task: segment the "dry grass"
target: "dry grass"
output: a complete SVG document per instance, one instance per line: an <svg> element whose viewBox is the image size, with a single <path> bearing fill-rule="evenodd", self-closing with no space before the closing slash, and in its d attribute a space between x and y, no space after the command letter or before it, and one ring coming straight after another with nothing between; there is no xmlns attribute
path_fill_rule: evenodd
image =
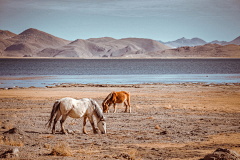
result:
<svg viewBox="0 0 240 160"><path fill-rule="evenodd" d="M70 122L72 123L69 123L69 125L76 125L78 123L74 122Z"/></svg>
<svg viewBox="0 0 240 160"><path fill-rule="evenodd" d="M68 143L63 141L59 142L54 147L51 152L50 155L61 156L72 156L72 152L70 148Z"/></svg>
<svg viewBox="0 0 240 160"><path fill-rule="evenodd" d="M155 129L161 129L158 124L157 126L156 124Z"/></svg>
<svg viewBox="0 0 240 160"><path fill-rule="evenodd" d="M98 152L100 151L95 149L94 151L94 146L93 142L92 145L85 149L84 149L81 147L79 148L78 153L86 154L89 155L93 155L93 153Z"/></svg>
<svg viewBox="0 0 240 160"><path fill-rule="evenodd" d="M136 154L137 150L136 149L132 149L127 153L130 155L130 159L133 160L137 159L136 158Z"/></svg>
<svg viewBox="0 0 240 160"><path fill-rule="evenodd" d="M11 139L5 138L5 140L3 136L1 136L0 139L0 144L5 145L18 146L23 147L24 145L24 143L23 142L19 140L15 141Z"/></svg>
<svg viewBox="0 0 240 160"><path fill-rule="evenodd" d="M44 146L44 148L50 149L51 147L51 145L47 143L45 143Z"/></svg>
<svg viewBox="0 0 240 160"><path fill-rule="evenodd" d="M153 116L146 118L148 119L155 119L152 117Z"/></svg>
<svg viewBox="0 0 240 160"><path fill-rule="evenodd" d="M7 123L2 127L5 129L9 130L13 128L13 124L10 122L8 123Z"/></svg>
<svg viewBox="0 0 240 160"><path fill-rule="evenodd" d="M45 138L49 138L53 139L56 138L52 135L42 135L39 137Z"/></svg>

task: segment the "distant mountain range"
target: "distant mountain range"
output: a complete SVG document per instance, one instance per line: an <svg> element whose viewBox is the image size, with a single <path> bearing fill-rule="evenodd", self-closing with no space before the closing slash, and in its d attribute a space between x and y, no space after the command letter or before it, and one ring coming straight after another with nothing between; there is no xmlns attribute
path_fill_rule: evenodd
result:
<svg viewBox="0 0 240 160"><path fill-rule="evenodd" d="M184 38L184 37L176 40L174 41L170 41L168 42L158 41L161 42L161 43L173 48L176 48L184 46L196 46L208 44L213 44L226 45L231 44L240 45L240 36L238 37L232 41L228 42L224 41L219 41L217 40L210 42L209 43L199 38L195 38L189 39Z"/></svg>
<svg viewBox="0 0 240 160"><path fill-rule="evenodd" d="M18 35L10 34L9 31L1 31L3 36L0 37L0 44L3 44L0 49L2 57L80 57L84 58L99 57L125 57L138 55L142 55L149 52L162 51L171 48L163 44L154 40L149 39L135 38L116 39L108 37L98 38L93 38L85 40L81 39L78 39L74 41L68 41L54 36L36 29L30 28Z"/></svg>
<svg viewBox="0 0 240 160"><path fill-rule="evenodd" d="M135 38L131 38L115 39L110 37L92 38L86 40L80 39L73 41L69 41L52 35L36 29L30 28L17 35L17 34L7 31L0 30L0 57L69 57L92 58L117 57L130 58L162 57L236 57L240 57L240 37L237 38L230 42L221 41L215 41L208 43L201 39L197 38L190 39L182 38L175 41L167 42L156 41L151 39Z"/></svg>

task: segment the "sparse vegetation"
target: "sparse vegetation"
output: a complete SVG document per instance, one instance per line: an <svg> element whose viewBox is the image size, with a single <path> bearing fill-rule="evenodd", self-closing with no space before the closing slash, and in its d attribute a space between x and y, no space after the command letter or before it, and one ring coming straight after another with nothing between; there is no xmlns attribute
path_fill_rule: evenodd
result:
<svg viewBox="0 0 240 160"><path fill-rule="evenodd" d="M0 144L5 145L18 146L23 147L24 145L24 143L22 141L18 140L14 141L13 139L9 139L8 137L4 138L2 135L0 138Z"/></svg>
<svg viewBox="0 0 240 160"><path fill-rule="evenodd" d="M160 129L159 125L157 125L156 124L155 129Z"/></svg>
<svg viewBox="0 0 240 160"><path fill-rule="evenodd" d="M130 158L131 160L135 160L136 158L136 154L137 150L135 149L131 149L129 152Z"/></svg>
<svg viewBox="0 0 240 160"><path fill-rule="evenodd" d="M5 124L4 124L3 128L9 130L13 128L13 124L10 122Z"/></svg>
<svg viewBox="0 0 240 160"><path fill-rule="evenodd" d="M70 148L68 143L63 141L59 142L55 145L57 146L54 146L50 154L50 155L61 156L72 156L72 152Z"/></svg>
<svg viewBox="0 0 240 160"><path fill-rule="evenodd" d="M124 113L124 107L119 107L117 113L113 114L112 112L105 114L107 123L107 134L93 134L91 125L88 121L85 129L89 130L88 135L83 134L81 128L83 120L81 119L77 120L69 118L66 121L66 128L74 133L66 135L60 133L61 127L59 121L56 125L56 135L51 134L51 129L47 129L45 125L53 102L60 97L66 96L93 97L100 103L112 87L86 87L44 89L40 88L11 90L1 90L4 102L0 102L0 107L8 109L3 111L0 120L0 156L6 152L15 148L19 148L18 159L77 159L81 160L118 159L133 159L137 160L146 159L187 159L201 159L207 154L211 153L219 147L227 148L240 153L239 147L236 147L240 144L239 111L239 85L229 85L209 86L197 84L185 85L142 85L142 88L128 88L133 94L131 101L134 107L138 103L139 108L132 107L132 114ZM8 98L4 99L4 97L11 97L12 92L17 95L18 101L13 98ZM5 101L12 101L11 106L5 106ZM14 113L18 117L11 117ZM170 106L170 104L172 109L165 109ZM126 89L118 87L119 90ZM16 157L5 157L11 159ZM95 125L98 122L94 119ZM214 111L215 107L219 110ZM162 89L160 93L158 89ZM146 101L143 97L147 97ZM31 107L37 105L39 107Z"/></svg>
<svg viewBox="0 0 240 160"><path fill-rule="evenodd" d="M45 143L44 146L44 148L50 149L51 147L51 145L47 143Z"/></svg>

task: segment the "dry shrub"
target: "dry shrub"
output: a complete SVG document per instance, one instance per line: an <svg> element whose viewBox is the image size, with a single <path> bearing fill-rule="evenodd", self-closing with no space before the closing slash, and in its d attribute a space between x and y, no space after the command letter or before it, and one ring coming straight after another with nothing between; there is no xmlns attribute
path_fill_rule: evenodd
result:
<svg viewBox="0 0 240 160"><path fill-rule="evenodd" d="M169 105L164 108L168 109L172 109L172 105L169 104Z"/></svg>
<svg viewBox="0 0 240 160"><path fill-rule="evenodd" d="M5 129L9 130L13 128L13 124L11 123L7 123L2 127Z"/></svg>
<svg viewBox="0 0 240 160"><path fill-rule="evenodd" d="M155 119L152 117L153 116L146 118L148 119Z"/></svg>
<svg viewBox="0 0 240 160"><path fill-rule="evenodd" d="M72 123L69 123L69 125L76 125L78 123L74 122L70 122Z"/></svg>
<svg viewBox="0 0 240 160"><path fill-rule="evenodd" d="M11 117L17 117L17 115L16 114L12 114L12 115L9 116Z"/></svg>
<svg viewBox="0 0 240 160"><path fill-rule="evenodd" d="M135 160L136 158L136 151L137 153L136 149L132 149L127 153L131 156L130 157L131 160Z"/></svg>
<svg viewBox="0 0 240 160"><path fill-rule="evenodd" d="M93 155L94 151L93 152L94 145L92 142L91 146L87 147L89 148L84 149L80 147L78 151L78 153L86 154L91 155Z"/></svg>
<svg viewBox="0 0 240 160"><path fill-rule="evenodd" d="M52 135L44 135L39 137L48 138L54 139L54 136Z"/></svg>
<svg viewBox="0 0 240 160"><path fill-rule="evenodd" d="M44 148L50 149L51 147L51 145L46 143L44 144Z"/></svg>
<svg viewBox="0 0 240 160"><path fill-rule="evenodd" d="M53 148L51 153L50 154L50 155L61 156L72 156L72 152L70 148L68 143L66 142L60 141L62 142L58 142L54 148Z"/></svg>
<svg viewBox="0 0 240 160"><path fill-rule="evenodd" d="M111 158L111 156L109 155L104 155L103 158Z"/></svg>
<svg viewBox="0 0 240 160"><path fill-rule="evenodd" d="M160 129L159 125L157 125L156 124L155 129Z"/></svg>
<svg viewBox="0 0 240 160"><path fill-rule="evenodd" d="M141 107L137 105L136 104L135 108L140 109Z"/></svg>
<svg viewBox="0 0 240 160"><path fill-rule="evenodd" d="M15 141L12 139L9 140L9 138L7 136L4 140L4 138L2 135L0 138L0 144L5 145L18 146L23 147L24 145L24 143L23 142L19 140Z"/></svg>
<svg viewBox="0 0 240 160"><path fill-rule="evenodd" d="M3 137L4 136L0 136L0 144L4 144Z"/></svg>

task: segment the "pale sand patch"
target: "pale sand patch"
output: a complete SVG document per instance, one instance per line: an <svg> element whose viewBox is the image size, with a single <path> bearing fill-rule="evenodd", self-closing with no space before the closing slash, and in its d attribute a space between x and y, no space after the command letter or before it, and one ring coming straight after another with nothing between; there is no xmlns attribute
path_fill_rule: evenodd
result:
<svg viewBox="0 0 240 160"><path fill-rule="evenodd" d="M160 84L158 85L141 85L140 88L128 87L127 88L121 87L89 87L91 86L83 87L71 87L63 88L65 87L49 88L34 88L20 89L4 90L0 90L0 98L9 98L42 100L47 99L51 99L56 100L65 97L71 97L79 99L82 98L99 98L104 99L110 92L114 91L118 91L125 90L130 92L131 99L139 101L133 108L143 108L160 107L164 107L168 109L178 109L176 108L185 109L198 110L205 112L209 111L222 112L240 112L239 108L240 104L239 98L240 96L240 86L212 86L212 87L201 85L166 85Z"/></svg>
<svg viewBox="0 0 240 160"><path fill-rule="evenodd" d="M36 76L32 77L30 76L24 77L20 77L15 76L11 77L0 77L0 80L37 80L52 79L56 77L54 76Z"/></svg>

